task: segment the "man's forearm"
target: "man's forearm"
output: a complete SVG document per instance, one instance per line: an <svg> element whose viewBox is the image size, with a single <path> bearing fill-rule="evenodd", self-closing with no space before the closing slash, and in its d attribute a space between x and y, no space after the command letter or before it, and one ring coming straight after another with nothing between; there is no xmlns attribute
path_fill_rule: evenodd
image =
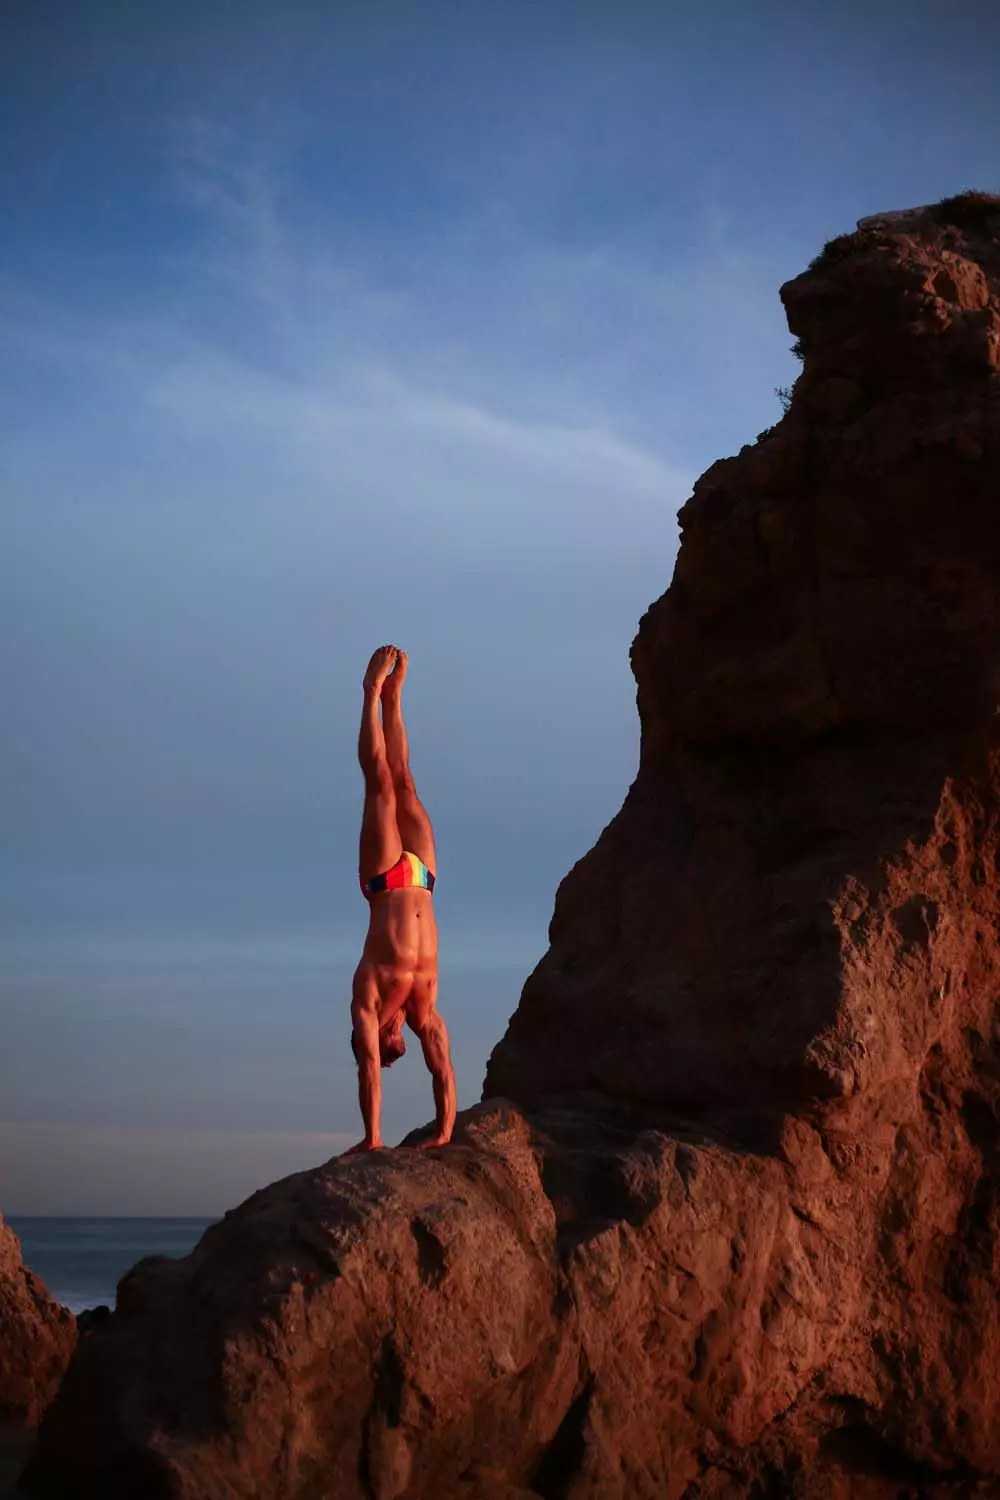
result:
<svg viewBox="0 0 1000 1500"><path fill-rule="evenodd" d="M445 1068L433 1074L432 1083L436 1112L436 1131L450 1138L454 1127L457 1111L457 1096L454 1072L449 1060Z"/></svg>
<svg viewBox="0 0 1000 1500"><path fill-rule="evenodd" d="M363 1012L355 1017L355 1051L358 1062L359 1101L364 1127L366 1144L381 1145L380 1126L381 1080L377 1016Z"/></svg>
<svg viewBox="0 0 1000 1500"><path fill-rule="evenodd" d="M364 1057L359 1064L359 1101L364 1127L364 1138L366 1143L377 1146L381 1144L380 1127L381 1084L380 1073L380 1066L377 1055L373 1058Z"/></svg>
<svg viewBox="0 0 1000 1500"><path fill-rule="evenodd" d="M434 1014L421 1034L421 1042L426 1063L431 1074L436 1113L436 1135L446 1140L450 1139L456 1118L457 1106L455 1077L450 1057L450 1048L447 1030L439 1015Z"/></svg>

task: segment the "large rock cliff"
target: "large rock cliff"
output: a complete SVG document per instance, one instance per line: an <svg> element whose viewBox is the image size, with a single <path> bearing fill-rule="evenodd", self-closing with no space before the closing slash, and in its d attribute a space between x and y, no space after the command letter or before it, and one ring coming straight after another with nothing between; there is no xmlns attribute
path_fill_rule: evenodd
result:
<svg viewBox="0 0 1000 1500"><path fill-rule="evenodd" d="M879 222L832 243L808 271L781 290L804 365L784 420L753 447L708 469L680 514L682 541L672 586L644 615L632 652L642 730L640 771L620 813L559 889L547 952L490 1064L486 1090L532 1103L554 1092L594 1087L616 1097L732 1116L829 1107L840 1121L919 1070L952 1014L969 1015L962 982L992 963L992 753L1000 688L1000 515L997 510L1000 475L1000 202L957 207Z"/></svg>
<svg viewBox="0 0 1000 1500"><path fill-rule="evenodd" d="M694 1500L995 1495L1000 1487L1000 963L998 957L1000 570L1000 200L966 196L921 211L862 222L781 291L805 364L784 419L752 447L708 470L682 512L682 544L672 586L644 617L632 652L643 734L639 772L620 813L559 889L547 952L490 1062L484 1103L463 1116L452 1147L333 1162L265 1189L211 1230L185 1262L145 1261L121 1284L117 1314L79 1349L24 1481L32 1497L264 1500Z"/></svg>

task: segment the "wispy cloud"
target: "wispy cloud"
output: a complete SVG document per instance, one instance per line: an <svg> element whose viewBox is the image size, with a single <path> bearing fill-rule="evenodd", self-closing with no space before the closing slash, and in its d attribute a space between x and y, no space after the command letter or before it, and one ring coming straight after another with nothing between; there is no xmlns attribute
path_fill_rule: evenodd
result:
<svg viewBox="0 0 1000 1500"><path fill-rule="evenodd" d="M149 388L148 402L189 436L250 445L286 470L324 475L326 496L378 505L384 517L410 522L453 552L508 540L519 552L524 544L516 523L531 520L535 547L553 544L571 550L592 520L594 502L615 500L619 530L623 508L639 507L648 513L640 528L662 523L683 497L687 476L607 426L518 419L456 395L416 385L412 379L380 367L345 368L335 381L292 381L217 359L178 362Z"/></svg>
<svg viewBox="0 0 1000 1500"><path fill-rule="evenodd" d="M624 403L577 373L568 379L551 327L537 350L512 346L503 299L516 319L546 325L545 308L561 297L562 317L605 296L655 309L655 292L595 252L560 264L529 246L509 246L510 264L497 280L501 305L467 291L461 317L449 304L447 281L407 288L339 260L316 229L291 236L279 210L283 167L219 123L196 115L174 124L168 156L175 192L203 220L205 235L182 265L174 264L169 313L88 325L84 318L10 298L9 321L21 354L74 377L91 401L100 382L118 426L193 450L215 473L250 456L263 482L290 484L307 531L310 513L358 529L357 544L377 543L380 523L390 518L424 554L525 558L524 535L532 535L531 563L600 544L609 557L624 548L640 556L658 531L669 546L671 514L688 490L690 470L641 436ZM206 301L202 292L207 279L217 288Z"/></svg>
<svg viewBox="0 0 1000 1500"><path fill-rule="evenodd" d="M722 211L705 203L700 252L657 262L625 238L577 246L545 243L514 222L499 233L489 215L442 225L438 237L395 266L338 251L336 225L300 212L290 228L294 173L279 151L217 119L196 113L174 120L167 134L168 173L179 203L195 213L202 228L180 258L169 259L165 313L90 322L7 291L8 329L21 354L80 375L86 370L120 386L117 399L140 404L182 434L281 449L290 468L321 462L366 484L366 468L383 468L395 452L411 489L426 471L428 497L446 495L457 472L466 491L474 473L496 494L495 478L606 488L618 501L656 495L667 512L683 499L694 473L684 437L750 403L738 440L751 436L760 408L747 375L780 322L773 265L733 246Z"/></svg>
<svg viewBox="0 0 1000 1500"><path fill-rule="evenodd" d="M232 126L198 113L173 120L167 138L168 160L177 192L182 200L198 211L211 238L200 264L259 305L260 311L281 330L288 328L292 317L292 288L294 273L286 232L279 216L276 164L263 153L259 138L250 143Z"/></svg>

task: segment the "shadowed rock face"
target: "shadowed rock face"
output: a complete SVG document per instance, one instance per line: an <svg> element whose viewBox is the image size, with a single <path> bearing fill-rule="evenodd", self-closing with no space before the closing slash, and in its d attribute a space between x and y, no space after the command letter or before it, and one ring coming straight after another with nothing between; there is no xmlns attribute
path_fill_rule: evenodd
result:
<svg viewBox="0 0 1000 1500"><path fill-rule="evenodd" d="M0 1215L0 1432L35 1427L53 1396L68 1363L76 1340L75 1318L55 1301L39 1278L22 1264L19 1240Z"/></svg>
<svg viewBox="0 0 1000 1500"><path fill-rule="evenodd" d="M32 1497L228 1500L730 1500L867 1500L997 1494L1000 1481L1000 1126L997 687L1000 559L1000 200L967 199L872 221L832 245L781 294L806 359L785 420L735 458L713 465L682 512L682 545L672 586L644 617L632 653L643 733L639 773L620 813L559 889L547 952L490 1062L483 1104L463 1115L451 1148L338 1161L266 1188L216 1226L187 1260L142 1262L120 1287L118 1312L79 1348L24 1482Z"/></svg>
<svg viewBox="0 0 1000 1500"><path fill-rule="evenodd" d="M559 890L547 952L490 1064L485 1090L529 1102L580 1087L685 1111L776 1116L826 1102L840 1122L904 1076L915 1079L939 1034L987 998L993 964L996 709L1000 696L1000 377L1000 199L951 211L927 210L838 240L781 293L805 359L786 418L753 447L708 469L680 514L682 541L672 586L645 614L632 650L642 731L639 773L620 813Z"/></svg>

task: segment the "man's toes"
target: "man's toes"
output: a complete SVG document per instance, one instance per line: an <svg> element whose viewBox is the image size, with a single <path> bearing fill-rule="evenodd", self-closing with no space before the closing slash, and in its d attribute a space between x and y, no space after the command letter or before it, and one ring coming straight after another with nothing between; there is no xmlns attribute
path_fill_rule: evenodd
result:
<svg viewBox="0 0 1000 1500"><path fill-rule="evenodd" d="M393 693L401 688L407 665L406 653L397 648L393 648L395 655L393 667L391 671L386 677L383 683L383 692Z"/></svg>
<svg viewBox="0 0 1000 1500"><path fill-rule="evenodd" d="M378 648L372 655L366 676L375 679L383 679L392 669L395 662L396 648L390 645L386 645Z"/></svg>

